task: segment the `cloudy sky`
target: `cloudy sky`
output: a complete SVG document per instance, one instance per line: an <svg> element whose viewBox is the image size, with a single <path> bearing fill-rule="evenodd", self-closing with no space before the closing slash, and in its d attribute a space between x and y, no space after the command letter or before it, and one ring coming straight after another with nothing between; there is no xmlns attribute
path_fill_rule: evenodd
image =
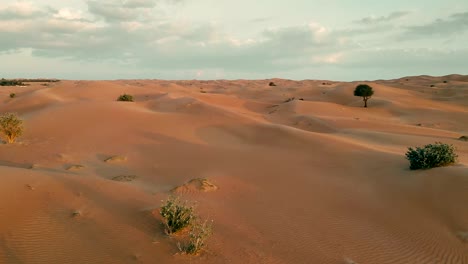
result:
<svg viewBox="0 0 468 264"><path fill-rule="evenodd" d="M70 79L134 79L139 78L162 79L260 79L274 77L296 79L368 80L426 74L431 75L468 74L468 0L381 0L255 0L48 0L20 1L0 0L0 77L10 78L21 77L40 77Z"/></svg>

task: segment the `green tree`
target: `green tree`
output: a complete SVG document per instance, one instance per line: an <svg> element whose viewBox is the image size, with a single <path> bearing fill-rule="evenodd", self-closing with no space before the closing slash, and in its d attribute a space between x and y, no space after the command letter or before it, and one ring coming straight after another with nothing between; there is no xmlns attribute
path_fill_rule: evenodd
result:
<svg viewBox="0 0 468 264"><path fill-rule="evenodd" d="M364 105L364 107L367 107L367 100L371 98L371 97L374 93L372 87L366 84L361 84L357 86L354 91L354 96L356 96L363 97Z"/></svg>

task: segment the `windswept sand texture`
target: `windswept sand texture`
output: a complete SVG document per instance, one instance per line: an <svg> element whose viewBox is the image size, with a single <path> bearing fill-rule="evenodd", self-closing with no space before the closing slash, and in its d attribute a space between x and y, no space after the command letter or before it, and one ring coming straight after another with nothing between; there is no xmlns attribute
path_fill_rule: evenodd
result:
<svg viewBox="0 0 468 264"><path fill-rule="evenodd" d="M145 80L105 81L63 81L45 86L35 83L25 87L1 87L0 92L0 112L11 111L19 113L25 121L25 134L16 145L0 145L0 263L26 263L30 264L71 263L244 263L392 264L397 263L468 264L468 143L458 139L468 133L468 76L451 75L444 77L411 77L394 80L369 82L375 91L367 109L353 91L358 82L268 80L254 81L167 81ZM151 214L175 188L197 178L206 179L220 188L212 192L182 191L183 199L197 201L197 209L202 217L214 220L214 234L208 243L208 251L197 257L180 256L173 240L165 235L159 218ZM453 166L412 172L404 157L407 147L424 145L436 141L453 144L458 148L459 163ZM116 102L117 97L124 93L133 94L135 102ZM13 91L17 98L8 98ZM278 86L268 86L271 81Z"/></svg>

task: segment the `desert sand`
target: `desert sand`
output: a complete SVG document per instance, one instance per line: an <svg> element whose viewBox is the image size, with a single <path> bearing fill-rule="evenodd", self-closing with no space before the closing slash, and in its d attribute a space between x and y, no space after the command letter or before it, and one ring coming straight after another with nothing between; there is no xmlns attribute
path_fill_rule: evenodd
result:
<svg viewBox="0 0 468 264"><path fill-rule="evenodd" d="M0 263L48 264L53 263L243 263L308 263L330 264L334 263L385 264L403 263L468 264L468 244L465 238L468 231L468 142L457 139L468 134L468 76L451 75L442 77L421 76L368 82L338 82L318 80L295 81L279 79L266 80L174 81L149 80L77 81L65 80L46 86L36 82L26 87L0 87L0 112L16 112L24 121L25 133L16 144L0 144ZM195 257L180 255L172 238L165 235L158 212L162 200L170 196L172 189L188 201L196 201L200 216L214 221L213 232L206 251ZM458 163L452 166L412 172L404 155L408 148L436 142L453 143L459 156ZM361 98L352 96L358 83L366 83L374 87L375 93L365 109ZM217 187L210 191L202 191L188 181L198 178L206 178ZM133 95L136 102L117 102L115 98L124 93ZM16 93L16 98L9 98L9 93ZM268 86L271 81L278 86Z"/></svg>

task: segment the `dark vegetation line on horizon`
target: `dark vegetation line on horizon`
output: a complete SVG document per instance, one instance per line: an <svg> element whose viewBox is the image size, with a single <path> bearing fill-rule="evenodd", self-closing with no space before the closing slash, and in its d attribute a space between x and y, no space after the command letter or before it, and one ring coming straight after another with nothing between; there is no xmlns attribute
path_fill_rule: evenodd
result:
<svg viewBox="0 0 468 264"><path fill-rule="evenodd" d="M43 78L35 79L22 79L24 78L8 79L2 78L0 81L0 86L23 86L28 85L25 83L38 82L47 83L54 82L58 82L61 80L57 79L47 79Z"/></svg>
<svg viewBox="0 0 468 264"><path fill-rule="evenodd" d="M318 78L300 79L294 79L278 77L260 78L247 79L245 78L240 78L208 79L197 78L189 79L170 79L148 78L140 77L142 78L113 78L105 79L107 78L100 79L86 78L82 79L68 78L2 78L1 80L13 81L32 82L48 82L71 81L108 81L131 80L148 80L171 81L240 81L244 80L249 81L281 80L296 81L324 81L343 82L347 82L351 83L356 82L368 82L387 81L392 80L407 79L420 77L433 78L448 78L468 76L468 72L463 74L459 73L456 73L444 75L428 75L426 74L396 77L373 79L356 79L352 80L340 79L327 79L329 78L322 79Z"/></svg>

